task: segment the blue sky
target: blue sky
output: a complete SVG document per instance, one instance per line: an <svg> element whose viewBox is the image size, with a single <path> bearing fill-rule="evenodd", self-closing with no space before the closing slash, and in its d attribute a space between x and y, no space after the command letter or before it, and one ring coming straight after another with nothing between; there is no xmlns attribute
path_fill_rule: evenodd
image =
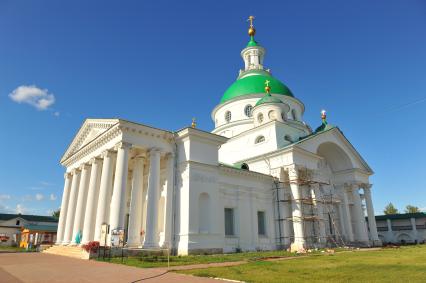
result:
<svg viewBox="0 0 426 283"><path fill-rule="evenodd" d="M241 1L38 1L0 0L0 117L3 129L0 141L0 211L48 214L60 205L64 170L58 161L86 117L102 118L119 117L174 131L190 124L192 117L196 117L199 128L210 130L214 127L209 114L226 89L235 79L242 62L239 52L248 42L246 17L255 14L256 38L267 50L265 65L272 69L274 76L283 81L306 106L304 120L314 127L320 124L319 111L323 108L328 109L328 121L340 128L376 172L372 178L375 209L378 214L388 202L392 202L401 210L409 203L426 209L426 132L426 2L420 1ZM34 90L31 86L36 86L40 100L26 100L24 94Z"/></svg>

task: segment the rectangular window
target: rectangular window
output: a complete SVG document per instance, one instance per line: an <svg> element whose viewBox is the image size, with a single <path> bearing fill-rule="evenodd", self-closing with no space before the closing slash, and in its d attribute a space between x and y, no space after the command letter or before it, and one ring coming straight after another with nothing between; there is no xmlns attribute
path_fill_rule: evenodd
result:
<svg viewBox="0 0 426 283"><path fill-rule="evenodd" d="M258 235L266 235L265 222L265 212L263 211L259 211L257 212L258 220Z"/></svg>
<svg viewBox="0 0 426 283"><path fill-rule="evenodd" d="M230 208L225 208L225 234L226 236L230 236L234 235L234 209Z"/></svg>

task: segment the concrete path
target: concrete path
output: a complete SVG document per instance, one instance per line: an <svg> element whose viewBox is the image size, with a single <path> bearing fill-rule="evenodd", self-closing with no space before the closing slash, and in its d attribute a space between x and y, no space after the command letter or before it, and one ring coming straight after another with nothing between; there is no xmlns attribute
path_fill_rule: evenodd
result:
<svg viewBox="0 0 426 283"><path fill-rule="evenodd" d="M39 283L71 283L75 282L84 283L88 282L113 283L126 282L124 283L137 282L145 282L149 283L160 282L187 283L185 282L206 283L213 282L211 283L225 282L208 278L204 278L168 272L166 268L139 268L116 264L75 259L67 257L41 253L10 253L6 254L0 254L0 283L19 283L24 282Z"/></svg>

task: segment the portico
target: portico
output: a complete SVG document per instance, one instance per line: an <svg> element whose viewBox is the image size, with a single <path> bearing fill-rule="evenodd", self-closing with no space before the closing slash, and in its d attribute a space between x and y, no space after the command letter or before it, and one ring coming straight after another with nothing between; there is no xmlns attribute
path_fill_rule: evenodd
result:
<svg viewBox="0 0 426 283"><path fill-rule="evenodd" d="M158 231L159 199L162 189L160 185L160 178L165 178L167 182L163 193L169 206L161 208L171 210L172 196L174 155L168 142L169 134L163 132L162 136L150 134L141 130L135 131L141 125L131 125L135 127L119 127L120 120L117 124L111 127L109 131L117 131L115 140L110 141L105 145L98 148L93 146L92 150L82 157L81 163L71 158L63 159L64 164L68 164L65 180L62 208L59 223L57 243L62 245L73 244L84 244L90 241L101 241L101 224L109 224L109 233L106 244L110 245L112 231L126 229L127 241L128 246L154 248L159 246L160 239ZM161 142L151 141L164 147L148 147L144 144L130 143L121 138L129 132L129 140L135 135L149 135L151 139L161 139ZM166 221L162 229L167 237L162 244L169 245L171 230L170 221ZM86 123L88 128L96 127L96 123ZM131 191L129 199L126 194L127 186ZM81 242L77 243L79 233L82 237ZM131 176L130 184L126 184L129 176ZM112 138L108 134L104 138ZM83 131L82 135L90 134ZM145 203L147 208L143 210ZM125 215L128 209L129 214ZM77 138L74 142L79 142Z"/></svg>

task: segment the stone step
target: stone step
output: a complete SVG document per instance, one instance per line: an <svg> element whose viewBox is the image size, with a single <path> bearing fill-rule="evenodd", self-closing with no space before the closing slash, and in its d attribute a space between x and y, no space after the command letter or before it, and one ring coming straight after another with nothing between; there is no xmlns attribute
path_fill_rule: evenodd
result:
<svg viewBox="0 0 426 283"><path fill-rule="evenodd" d="M88 253L80 247L78 246L65 246L55 245L43 251L44 253L58 255L64 256L81 259L87 259L88 257Z"/></svg>

